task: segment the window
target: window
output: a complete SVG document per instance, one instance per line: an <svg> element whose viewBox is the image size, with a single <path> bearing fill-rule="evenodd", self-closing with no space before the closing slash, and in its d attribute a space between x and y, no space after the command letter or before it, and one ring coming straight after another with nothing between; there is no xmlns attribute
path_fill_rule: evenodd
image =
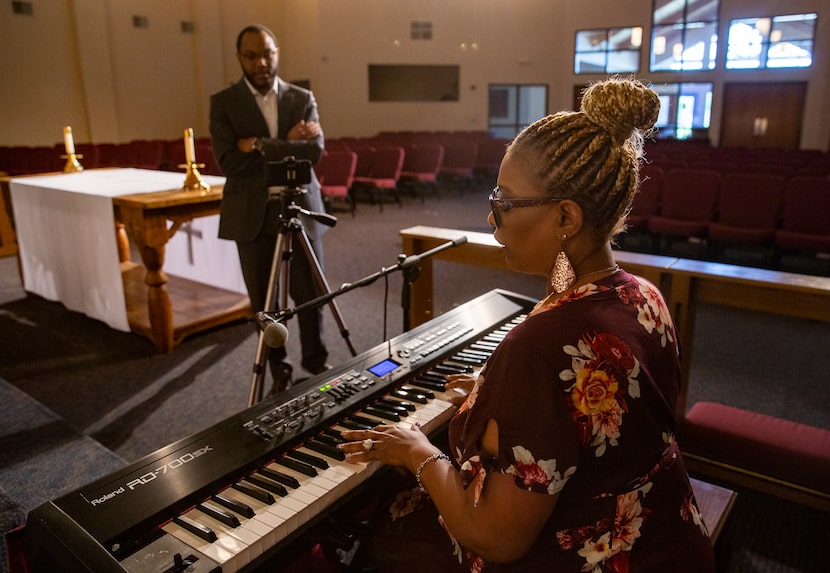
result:
<svg viewBox="0 0 830 573"><path fill-rule="evenodd" d="M757 18L731 20L729 28L726 68L733 69L782 68L809 67L812 63L812 57L816 19L816 13Z"/></svg>
<svg viewBox="0 0 830 573"><path fill-rule="evenodd" d="M639 61L643 30L641 26L624 28L601 29L577 31L576 38L574 70L576 74L605 73L630 73L639 71Z"/></svg>
<svg viewBox="0 0 830 573"><path fill-rule="evenodd" d="M674 83L654 85L650 86L658 93L661 104L661 108L656 124L659 129L658 138L687 139L704 132L708 129L710 123L712 98L712 83Z"/></svg>
<svg viewBox="0 0 830 573"><path fill-rule="evenodd" d="M526 127L535 121L547 115L547 102L548 90L547 85L490 84L489 88L488 123L488 131L492 137L505 138L511 139Z"/></svg>
<svg viewBox="0 0 830 573"><path fill-rule="evenodd" d="M717 33L719 0L654 0L650 71L689 71L714 69L717 49Z"/></svg>

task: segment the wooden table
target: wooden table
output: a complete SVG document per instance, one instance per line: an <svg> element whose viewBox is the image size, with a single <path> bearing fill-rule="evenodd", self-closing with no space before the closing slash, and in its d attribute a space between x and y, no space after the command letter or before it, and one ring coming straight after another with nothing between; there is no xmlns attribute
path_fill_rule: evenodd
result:
<svg viewBox="0 0 830 573"><path fill-rule="evenodd" d="M169 277L163 270L166 244L182 224L195 218L218 214L222 196L222 188L215 186L208 192L178 190L113 197L113 202L118 229L119 255L121 259L128 318L131 330L151 338L160 352L168 352L186 336L222 324L251 316L251 310L247 296L177 277ZM131 264L127 237L131 240L140 254L143 266Z"/></svg>
<svg viewBox="0 0 830 573"><path fill-rule="evenodd" d="M223 185L214 183L222 178L205 178L214 184L209 192L176 189L112 196L120 273L126 308L126 326L132 331L150 338L160 352L168 352L186 336L224 323L249 317L251 313L247 295L195 281L166 274L163 269L167 244L176 232L183 224L196 218L219 214ZM142 265L131 260L130 240L139 253ZM11 177L0 178L4 191L8 192ZM60 173L48 173L19 178L54 176ZM169 174L178 182L178 175L184 180L183 174ZM103 169L90 171L116 171Z"/></svg>

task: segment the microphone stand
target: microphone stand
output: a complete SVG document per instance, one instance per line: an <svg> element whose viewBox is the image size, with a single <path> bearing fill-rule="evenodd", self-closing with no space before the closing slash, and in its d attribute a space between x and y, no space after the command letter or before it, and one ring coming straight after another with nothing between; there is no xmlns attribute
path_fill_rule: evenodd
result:
<svg viewBox="0 0 830 573"><path fill-rule="evenodd" d="M352 290L372 284L380 278L400 270L408 280L413 275L412 282L416 279L419 270L417 266L421 261L444 250L458 246L467 242L467 236L462 236L456 239L419 254L405 257L392 267L386 267L353 283L345 283L335 290L301 304L293 308L269 312L263 311L256 314L257 322L261 325L271 322L284 322L302 311L319 307L327 303L336 297ZM406 322L407 322L408 308L404 308Z"/></svg>

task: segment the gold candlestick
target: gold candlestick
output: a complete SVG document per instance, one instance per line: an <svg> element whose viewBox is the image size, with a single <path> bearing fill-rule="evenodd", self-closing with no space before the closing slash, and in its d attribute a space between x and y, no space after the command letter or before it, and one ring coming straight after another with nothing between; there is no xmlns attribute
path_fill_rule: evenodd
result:
<svg viewBox="0 0 830 573"><path fill-rule="evenodd" d="M83 167L78 160L84 157L82 154L71 153L66 155L61 155L61 158L66 158L67 161L62 172L67 173L78 172L83 171Z"/></svg>
<svg viewBox="0 0 830 573"><path fill-rule="evenodd" d="M183 186L183 190L188 191L200 191L204 194L211 191L211 187L204 182L198 169L205 167L205 164L193 162L189 162L191 163L179 165L180 168L186 168L186 178Z"/></svg>

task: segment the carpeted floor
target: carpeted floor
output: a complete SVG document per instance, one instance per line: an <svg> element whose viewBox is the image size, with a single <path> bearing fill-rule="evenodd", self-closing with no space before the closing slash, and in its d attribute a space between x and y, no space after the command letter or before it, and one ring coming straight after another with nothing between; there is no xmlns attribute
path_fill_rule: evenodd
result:
<svg viewBox="0 0 830 573"><path fill-rule="evenodd" d="M189 338L166 355L157 354L150 342L136 335L118 332L56 303L22 293L14 259L0 258L0 374L15 390L4 394L4 409L22 412L33 404L54 415L41 425L15 427L5 415L0 423L0 460L5 471L0 476L0 493L21 490L21 482L30 481L30 451L59 451L62 446L47 439L50 429L57 427L117 460L132 461L163 446L205 428L246 407L257 337L251 323L237 322ZM699 310L689 402L713 400L830 429L830 397L818 387L830 369L830 354L826 352L830 325L711 306ZM419 224L488 232L486 189L419 200L405 195L403 208L387 203L382 214L376 206L360 203L355 217L338 211L339 222L325 237L325 273L332 290L345 282L353 282L396 263L401 249L399 230ZM749 492L741 492L718 548L722 571L732 573L825 572L823 545L830 523L829 515ZM394 274L384 281L350 292L337 299L350 339L359 353L402 331L401 276ZM439 313L497 286L539 298L545 289L540 278L436 262L436 308ZM85 480L77 477L55 484L54 477L28 486L16 509L25 513L41 502L77 487ZM351 356L330 311L324 310L325 328L331 363L341 363ZM290 323L289 356L299 363L296 325ZM39 470L50 475L54 466L41 464ZM6 448L10 443L39 445Z"/></svg>

